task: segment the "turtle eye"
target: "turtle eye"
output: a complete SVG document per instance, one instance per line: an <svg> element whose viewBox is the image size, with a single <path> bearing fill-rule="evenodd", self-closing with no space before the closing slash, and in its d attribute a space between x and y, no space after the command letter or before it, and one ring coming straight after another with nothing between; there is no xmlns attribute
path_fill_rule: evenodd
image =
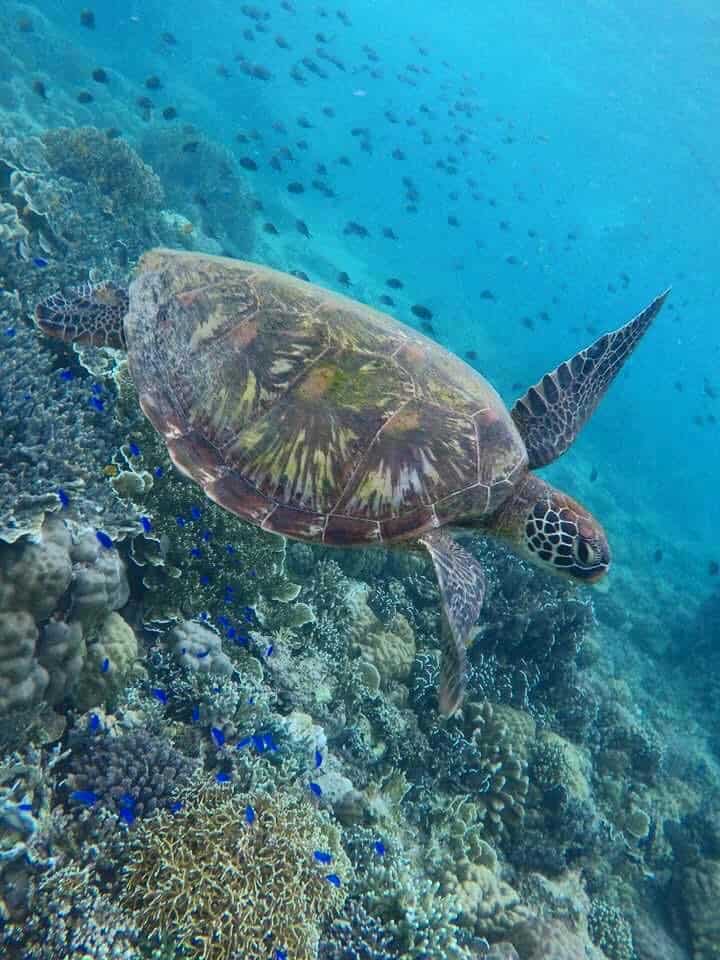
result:
<svg viewBox="0 0 720 960"><path fill-rule="evenodd" d="M585 540L579 540L577 551L577 556L581 563L587 565L593 562L593 552Z"/></svg>

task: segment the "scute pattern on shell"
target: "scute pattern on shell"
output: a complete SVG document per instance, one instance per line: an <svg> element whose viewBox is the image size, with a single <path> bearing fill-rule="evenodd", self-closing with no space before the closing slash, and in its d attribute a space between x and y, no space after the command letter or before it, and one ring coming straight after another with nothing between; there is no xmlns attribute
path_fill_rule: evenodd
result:
<svg viewBox="0 0 720 960"><path fill-rule="evenodd" d="M203 487L209 497L246 520L285 535L332 544L393 542L457 519L486 514L499 506L526 465L525 448L499 396L479 375L434 342L373 309L260 265L159 249L144 255L130 293L130 312L126 322L130 368L139 390L142 409L164 438L175 464Z"/></svg>

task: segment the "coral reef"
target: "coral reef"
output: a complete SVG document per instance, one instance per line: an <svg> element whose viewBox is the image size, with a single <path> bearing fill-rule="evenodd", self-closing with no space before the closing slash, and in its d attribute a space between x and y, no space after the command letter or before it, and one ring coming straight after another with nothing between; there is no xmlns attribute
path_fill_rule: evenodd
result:
<svg viewBox="0 0 720 960"><path fill-rule="evenodd" d="M185 800L183 809L141 822L129 836L122 903L147 933L167 934L202 960L228 960L239 955L271 960L278 949L299 960L315 960L321 923L339 914L346 897L345 886L351 878L351 868L328 821L304 799L285 791L274 796L236 794L224 788L207 787ZM332 859L329 866L323 866L314 856L314 851L327 852Z"/></svg>
<svg viewBox="0 0 720 960"><path fill-rule="evenodd" d="M81 530L75 538L61 516L51 515L46 519L37 541L20 540L12 544L0 544L0 616L3 626L0 648L0 713L44 701L52 705L77 694L78 703L88 708L119 692L130 675L137 655L137 642L131 627L114 611L127 603L129 591L124 564L116 549L102 545L93 530Z"/></svg>
<svg viewBox="0 0 720 960"><path fill-rule="evenodd" d="M127 809L134 817L144 817L168 807L186 787L198 769L198 762L184 755L157 733L144 730L136 730L117 736L102 733L94 736L86 734L76 740L67 767L68 804L77 811L84 809L83 805L73 799L75 791L90 792L97 798L93 806L104 807L117 815Z"/></svg>
<svg viewBox="0 0 720 960"><path fill-rule="evenodd" d="M108 137L106 133L94 127L62 127L47 131L41 138L46 147L47 162L58 174L80 182L92 182L111 206L111 210L124 207L158 208L164 200L164 191L160 179L150 166L144 163L130 145L122 139Z"/></svg>

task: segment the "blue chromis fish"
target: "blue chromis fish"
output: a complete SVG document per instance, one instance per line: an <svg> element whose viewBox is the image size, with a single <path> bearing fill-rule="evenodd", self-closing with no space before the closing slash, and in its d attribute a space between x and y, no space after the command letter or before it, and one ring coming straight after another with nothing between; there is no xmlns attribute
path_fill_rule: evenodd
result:
<svg viewBox="0 0 720 960"><path fill-rule="evenodd" d="M376 840L373 846L374 852L379 856L384 856L386 849L384 843L380 840Z"/></svg>
<svg viewBox="0 0 720 960"><path fill-rule="evenodd" d="M146 516L142 515L139 520L145 533L149 533L152 529L152 523L150 519Z"/></svg>
<svg viewBox="0 0 720 960"><path fill-rule="evenodd" d="M96 713L92 713L88 719L88 728L89 732L94 733L98 732L101 728L101 723L100 718Z"/></svg>
<svg viewBox="0 0 720 960"><path fill-rule="evenodd" d="M163 689L159 688L152 688L151 693L157 700L163 704L167 704L168 700L167 694Z"/></svg>
<svg viewBox="0 0 720 960"><path fill-rule="evenodd" d="M326 876L326 880L334 886L339 888L341 884L340 877L336 874L333 873Z"/></svg>
<svg viewBox="0 0 720 960"><path fill-rule="evenodd" d="M99 798L97 794L90 790L75 790L70 795L70 799L78 803L88 806L92 806L97 802Z"/></svg>
<svg viewBox="0 0 720 960"><path fill-rule="evenodd" d="M225 743L225 737L224 733L222 729L215 727L211 727L211 733L212 737L215 743L218 748L222 747Z"/></svg>
<svg viewBox="0 0 720 960"><path fill-rule="evenodd" d="M232 778L230 773L223 771L221 771L216 774L215 779L218 784L222 784L230 782Z"/></svg>
<svg viewBox="0 0 720 960"><path fill-rule="evenodd" d="M311 792L316 796L321 797L323 792L321 787L318 783L314 782L310 782L308 786Z"/></svg>
<svg viewBox="0 0 720 960"><path fill-rule="evenodd" d="M254 808L248 804L245 809L245 818L248 825L252 825L255 821L256 815Z"/></svg>
<svg viewBox="0 0 720 960"><path fill-rule="evenodd" d="M179 813L183 808L183 803L180 801L176 801L171 803L169 807L170 812L174 814Z"/></svg>
<svg viewBox="0 0 720 960"><path fill-rule="evenodd" d="M332 855L325 851L315 850L313 855L316 861L322 864L329 864L332 860Z"/></svg>
<svg viewBox="0 0 720 960"><path fill-rule="evenodd" d="M322 753L319 749L315 749L314 758L316 768L320 768L323 762L323 757Z"/></svg>
<svg viewBox="0 0 720 960"><path fill-rule="evenodd" d="M69 496L66 491L62 488L58 488L56 492L61 505L62 509L66 509L70 502Z"/></svg>
<svg viewBox="0 0 720 960"><path fill-rule="evenodd" d="M107 549L113 549L113 543L112 538L104 531L96 528L95 534L97 539L101 546Z"/></svg>

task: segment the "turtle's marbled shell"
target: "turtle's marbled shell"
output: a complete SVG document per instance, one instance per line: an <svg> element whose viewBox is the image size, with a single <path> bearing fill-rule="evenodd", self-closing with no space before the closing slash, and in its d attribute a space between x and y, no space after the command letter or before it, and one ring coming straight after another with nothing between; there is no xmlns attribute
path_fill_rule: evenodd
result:
<svg viewBox="0 0 720 960"><path fill-rule="evenodd" d="M209 497L246 520L289 536L335 544L366 544L406 539L436 525L489 513L501 504L526 466L525 446L495 389L463 362L410 328L366 306L274 270L246 262L182 252L157 250L145 254L130 290L130 310L126 322L130 369L138 389L142 409L165 439L175 464L203 487Z"/></svg>

